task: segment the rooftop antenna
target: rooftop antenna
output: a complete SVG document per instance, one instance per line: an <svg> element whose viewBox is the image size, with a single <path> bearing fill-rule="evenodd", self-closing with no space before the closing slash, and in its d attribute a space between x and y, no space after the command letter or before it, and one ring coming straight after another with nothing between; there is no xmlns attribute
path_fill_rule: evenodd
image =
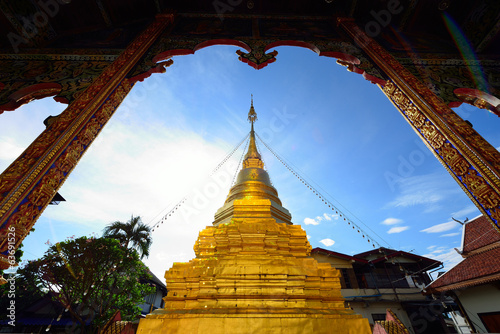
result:
<svg viewBox="0 0 500 334"><path fill-rule="evenodd" d="M468 222L468 218L466 216L466 220L465 218L464 222L459 221L459 220L452 217L451 216L452 220L453 220L461 224L462 225L463 225Z"/></svg>

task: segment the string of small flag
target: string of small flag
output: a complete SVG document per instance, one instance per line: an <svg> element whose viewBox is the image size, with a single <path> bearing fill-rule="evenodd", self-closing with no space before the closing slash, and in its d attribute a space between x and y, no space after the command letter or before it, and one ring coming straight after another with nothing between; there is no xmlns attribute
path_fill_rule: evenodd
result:
<svg viewBox="0 0 500 334"><path fill-rule="evenodd" d="M181 200L170 210L156 223L152 226L151 231L153 232L162 224L167 221L167 219L173 215L187 199L188 195L184 195ZM232 156L239 148L245 141L249 136L249 134L246 135L233 149L230 153L228 153L224 159L215 167L209 175L210 176L211 176L217 172Z"/></svg>
<svg viewBox="0 0 500 334"><path fill-rule="evenodd" d="M351 219L347 216L324 196L314 187L301 176L288 164L273 150L266 144L258 134L256 134L257 137L263 144L276 158L279 161L296 177L310 190L326 205L341 218L358 233L361 234L364 239L373 246L373 248L381 247L378 242Z"/></svg>

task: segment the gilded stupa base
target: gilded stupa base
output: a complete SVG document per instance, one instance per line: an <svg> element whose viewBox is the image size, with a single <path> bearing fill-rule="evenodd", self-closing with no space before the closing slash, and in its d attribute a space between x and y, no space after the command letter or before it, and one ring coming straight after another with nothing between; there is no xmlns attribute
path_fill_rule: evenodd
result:
<svg viewBox="0 0 500 334"><path fill-rule="evenodd" d="M234 314L226 313L230 310L221 310L222 314L172 314L156 315L156 317L148 316L146 323L142 319L137 333L192 334L227 334L297 334L312 333L316 334L345 333L353 334L364 333L371 333L368 321L352 315L331 315L309 314L268 314L264 313L254 314Z"/></svg>
<svg viewBox="0 0 500 334"><path fill-rule="evenodd" d="M368 321L344 306L344 300L340 293L340 273L328 264L319 263L309 256L311 248L305 232L300 226L278 223L273 219L246 219L239 221L234 219L231 223L207 227L200 234L194 248L197 257L187 263L175 263L165 275L168 290L164 309L158 309L140 321L137 333L242 333L357 333L371 333Z"/></svg>

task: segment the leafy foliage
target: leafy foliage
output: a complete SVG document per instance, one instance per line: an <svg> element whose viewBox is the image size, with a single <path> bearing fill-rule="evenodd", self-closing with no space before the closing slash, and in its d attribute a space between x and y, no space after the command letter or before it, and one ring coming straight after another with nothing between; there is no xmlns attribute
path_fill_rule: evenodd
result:
<svg viewBox="0 0 500 334"><path fill-rule="evenodd" d="M148 226L142 223L140 216L135 217L132 215L130 220L125 223L118 221L116 221L105 227L103 235L110 238L114 238L120 241L120 243L126 247L131 247L137 250L141 253L141 259L149 256L149 249L152 243L151 232L151 228Z"/></svg>
<svg viewBox="0 0 500 334"><path fill-rule="evenodd" d="M23 310L30 306L45 295L45 292L41 290L40 281L31 272L27 272L22 268L15 273L9 274L5 274L9 282L0 286L0 309L4 311L1 313L0 319L7 319L9 312L4 312L9 307L11 300L15 300L15 306L17 310ZM11 280L13 280L13 285L11 285Z"/></svg>
<svg viewBox="0 0 500 334"><path fill-rule="evenodd" d="M80 238L59 243L50 247L43 257L27 264L23 270L38 278L43 288L53 293L54 298L66 308L75 322L79 324L84 331L94 331L98 326L103 326L116 310L120 309L123 320L132 320L140 314L139 304L146 295L153 293L155 289L147 284L141 284L138 278L145 278L149 276L147 267L141 262L136 251L128 249L120 244L118 240L107 238L92 238L82 237ZM90 326L85 327L89 322Z"/></svg>

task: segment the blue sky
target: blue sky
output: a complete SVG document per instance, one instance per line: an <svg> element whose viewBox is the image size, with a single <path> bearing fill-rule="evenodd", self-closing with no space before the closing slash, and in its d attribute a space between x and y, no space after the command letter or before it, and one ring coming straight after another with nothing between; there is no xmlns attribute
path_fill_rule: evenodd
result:
<svg viewBox="0 0 500 334"><path fill-rule="evenodd" d="M451 220L477 217L479 212L448 173L432 155L378 87L338 65L333 58L320 57L310 50L279 46L277 61L258 71L237 60L236 47L216 46L197 51L195 55L175 57L173 65L163 74L157 74L137 84L59 191L67 201L47 208L35 226L36 231L25 239L25 259L38 258L47 248L47 241L54 243L72 236L100 234L105 225L117 220L126 221L132 215L140 215L145 223L153 224L187 194L187 201L153 233L151 256L145 261L159 278L174 262L187 261L194 257L193 246L199 231L212 223L215 211L223 205L242 153L242 148L212 177L207 176L250 130L246 119L252 93L258 118L256 131L272 149L284 158L309 182L376 240L381 246L408 251L443 261L447 269L461 259L454 249L461 245L461 225ZM321 247L350 255L372 249L370 244L326 206L259 143L266 167L284 205L292 213L292 221L306 229L312 247ZM65 106L45 98L0 115L0 170L4 170L44 128L42 121L49 115L57 115ZM475 129L496 147L500 147L499 117L468 105L456 111L474 124Z"/></svg>

